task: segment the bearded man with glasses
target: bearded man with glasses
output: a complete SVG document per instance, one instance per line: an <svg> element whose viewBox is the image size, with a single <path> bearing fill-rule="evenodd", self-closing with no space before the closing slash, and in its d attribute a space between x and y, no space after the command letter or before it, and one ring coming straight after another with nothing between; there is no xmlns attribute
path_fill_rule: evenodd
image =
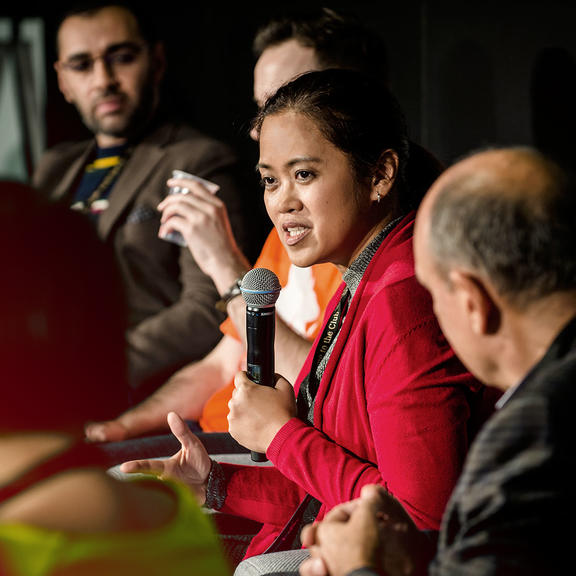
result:
<svg viewBox="0 0 576 576"><path fill-rule="evenodd" d="M131 389L127 397L127 405L142 400L179 368L204 356L220 339L219 325L225 317L215 306L220 297L211 279L201 271L188 249L158 238L161 215L157 207L167 193L166 183L174 169L190 172L218 185L215 203L225 203L236 238L246 241L246 229L240 193L239 166L235 152L227 145L181 122L170 121L160 115L160 92L165 69L165 49L139 8L120 1L86 3L66 12L60 21L57 32L57 59L55 66L59 88L67 102L74 106L93 136L89 141L59 144L46 152L36 168L32 181L34 186L53 200L65 202L92 220L102 240L113 248L122 272L128 301L130 326L127 336ZM106 361L94 350L95 362Z"/></svg>

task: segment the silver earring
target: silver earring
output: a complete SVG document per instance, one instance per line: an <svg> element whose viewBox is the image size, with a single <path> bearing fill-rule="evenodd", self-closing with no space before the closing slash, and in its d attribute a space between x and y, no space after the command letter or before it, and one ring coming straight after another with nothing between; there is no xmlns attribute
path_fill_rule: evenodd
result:
<svg viewBox="0 0 576 576"><path fill-rule="evenodd" d="M381 196L379 192L377 192L377 203L379 204L381 200Z"/></svg>

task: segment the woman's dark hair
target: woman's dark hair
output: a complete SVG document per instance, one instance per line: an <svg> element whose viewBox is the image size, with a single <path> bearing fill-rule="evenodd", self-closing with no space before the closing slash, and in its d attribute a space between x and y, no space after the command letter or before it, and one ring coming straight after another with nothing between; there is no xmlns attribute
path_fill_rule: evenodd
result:
<svg viewBox="0 0 576 576"><path fill-rule="evenodd" d="M368 179L376 174L383 151L393 150L398 154L399 169L396 181L401 207L406 210L411 207L412 199L406 184L405 173L409 152L409 144L405 117L396 99L384 83L372 76L358 71L343 69L328 69L304 74L280 88L266 103L255 119L255 126L259 133L265 117L287 111L294 111L309 117L316 125L326 139L348 156L359 179Z"/></svg>

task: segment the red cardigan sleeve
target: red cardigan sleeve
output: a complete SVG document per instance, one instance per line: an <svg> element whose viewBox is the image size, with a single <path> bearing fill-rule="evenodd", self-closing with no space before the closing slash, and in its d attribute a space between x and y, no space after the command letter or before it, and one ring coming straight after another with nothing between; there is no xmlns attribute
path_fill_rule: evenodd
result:
<svg viewBox="0 0 576 576"><path fill-rule="evenodd" d="M305 491L284 476L275 467L249 466L221 463L225 475L227 496L223 506L219 511L240 516L263 523L281 527L287 522L305 495Z"/></svg>

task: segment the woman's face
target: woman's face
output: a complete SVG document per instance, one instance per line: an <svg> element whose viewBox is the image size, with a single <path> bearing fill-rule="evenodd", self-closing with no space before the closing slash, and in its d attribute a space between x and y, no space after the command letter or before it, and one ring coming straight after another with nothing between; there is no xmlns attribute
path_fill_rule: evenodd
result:
<svg viewBox="0 0 576 576"><path fill-rule="evenodd" d="M260 157L258 166L264 188L264 198L268 213L293 263L298 266L305 267L319 263L328 262L347 267L361 251L373 230L374 220L369 214L373 201L370 187L357 181L348 157L321 134L313 120L302 114L292 111L267 116L262 125L260 136Z"/></svg>

